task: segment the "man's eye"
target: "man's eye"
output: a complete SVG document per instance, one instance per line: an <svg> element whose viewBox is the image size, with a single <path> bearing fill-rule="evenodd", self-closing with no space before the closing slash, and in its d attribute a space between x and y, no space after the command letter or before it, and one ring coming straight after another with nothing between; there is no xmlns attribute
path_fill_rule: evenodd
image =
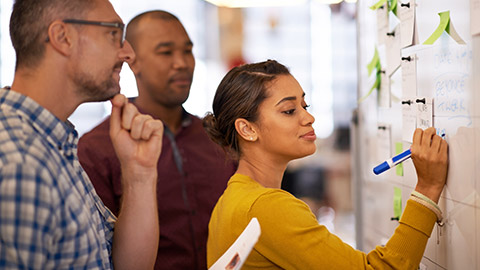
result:
<svg viewBox="0 0 480 270"><path fill-rule="evenodd" d="M121 39L121 36L119 31L117 30L112 30L110 33L112 40L116 42Z"/></svg>

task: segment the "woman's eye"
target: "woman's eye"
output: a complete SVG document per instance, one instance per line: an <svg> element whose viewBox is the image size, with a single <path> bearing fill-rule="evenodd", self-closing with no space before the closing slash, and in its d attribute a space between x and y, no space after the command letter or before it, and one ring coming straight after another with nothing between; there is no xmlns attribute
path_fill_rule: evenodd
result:
<svg viewBox="0 0 480 270"><path fill-rule="evenodd" d="M293 114L295 111L295 109L291 109L291 110L284 111L283 113L289 115Z"/></svg>
<svg viewBox="0 0 480 270"><path fill-rule="evenodd" d="M306 110L307 110L308 107L309 109L310 105L306 105L302 107Z"/></svg>

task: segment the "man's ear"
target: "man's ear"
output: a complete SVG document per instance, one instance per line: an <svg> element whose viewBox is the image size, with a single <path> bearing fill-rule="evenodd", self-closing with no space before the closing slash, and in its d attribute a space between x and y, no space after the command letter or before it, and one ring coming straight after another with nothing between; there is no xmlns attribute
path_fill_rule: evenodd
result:
<svg viewBox="0 0 480 270"><path fill-rule="evenodd" d="M246 141L256 141L258 137L256 130L257 127L254 124L247 120L242 118L239 118L235 120L235 127L237 132L242 139Z"/></svg>
<svg viewBox="0 0 480 270"><path fill-rule="evenodd" d="M78 32L74 31L70 28L63 22L60 20L56 20L52 22L48 28L48 41L55 50L64 55L70 55L72 51L73 43L78 40Z"/></svg>

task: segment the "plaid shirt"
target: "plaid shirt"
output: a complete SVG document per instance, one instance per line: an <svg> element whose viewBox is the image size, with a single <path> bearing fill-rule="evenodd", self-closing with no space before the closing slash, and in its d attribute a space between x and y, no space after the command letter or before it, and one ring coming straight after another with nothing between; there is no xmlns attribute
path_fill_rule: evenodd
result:
<svg viewBox="0 0 480 270"><path fill-rule="evenodd" d="M0 89L0 269L112 269L111 254L114 222L116 218L104 205L96 194L88 177L78 161L77 154L78 135L71 124L63 122L31 99L11 90Z"/></svg>

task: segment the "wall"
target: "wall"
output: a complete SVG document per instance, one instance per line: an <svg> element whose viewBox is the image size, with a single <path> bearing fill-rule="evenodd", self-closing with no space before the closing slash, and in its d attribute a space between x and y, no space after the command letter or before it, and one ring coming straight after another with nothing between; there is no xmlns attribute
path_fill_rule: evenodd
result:
<svg viewBox="0 0 480 270"><path fill-rule="evenodd" d="M380 74L386 83L380 91L375 90L358 105L358 125L355 132L355 155L358 159L355 166L358 220L359 224L357 243L359 248L368 251L380 244L385 244L399 222L391 219L394 215L394 188L401 189L402 210L416 183L415 170L411 159L403 163L403 172L392 169L380 175L374 175L371 168L395 154L397 143L405 150L410 146L412 133L411 125L416 123L407 113L406 106L402 101L413 100L411 96L433 98L431 124L436 128L438 134L444 134L449 146L449 176L439 204L447 223L442 228L436 224L419 269L480 269L480 210L479 192L480 188L480 136L478 130L480 123L480 101L478 75L479 51L479 37L471 34L470 19L480 15L480 13L471 16L471 3L467 0L419 0L416 4L415 19L417 43L402 49L391 44L380 45L377 23L377 12L368 8L379 1L359 1L357 6L358 16L358 51L359 81L358 98L365 97L375 82L375 74L369 76L367 68L377 46L382 67L386 73ZM423 45L440 23L439 12L450 11L450 35L444 32L433 45ZM402 62L401 57L415 56L416 62L414 76L406 77L407 72L405 65L394 72L392 66ZM391 31L399 21L391 12L387 32ZM465 44L460 44L453 39L452 25ZM425 123L425 117L416 121L417 127Z"/></svg>

